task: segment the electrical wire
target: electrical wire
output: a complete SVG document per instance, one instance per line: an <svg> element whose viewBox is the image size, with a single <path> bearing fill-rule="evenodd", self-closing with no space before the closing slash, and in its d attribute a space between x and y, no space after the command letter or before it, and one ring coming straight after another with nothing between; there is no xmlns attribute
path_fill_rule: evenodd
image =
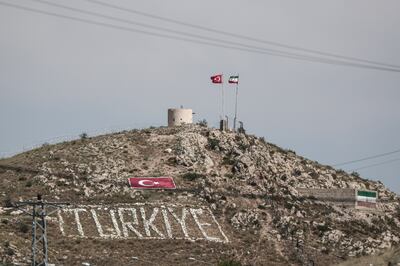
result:
<svg viewBox="0 0 400 266"><path fill-rule="evenodd" d="M370 65L363 65L351 63L334 61L326 59L313 59L306 56L300 55L290 55L283 53L269 52L232 46L223 45L218 43L208 42L180 37L176 36L146 31L132 28L125 27L107 23L90 20L52 12L45 11L29 7L2 2L0 2L0 5L11 7L23 10L52 16L67 19L100 26L122 30L132 32L169 39L211 46L254 53L275 56L288 58L303 61L315 62L343 66L349 66L367 69L379 70L393 72L400 72L400 70L396 69L381 67L374 66Z"/></svg>
<svg viewBox="0 0 400 266"><path fill-rule="evenodd" d="M340 62L324 59L312 59L306 56L298 55L290 55L282 53L270 52L244 48L235 46L222 45L222 44L191 39L170 35L159 33L152 32L131 28L116 25L112 24L85 19L41 10L29 7L2 2L0 2L0 5L11 7L23 10L52 16L67 19L100 26L122 30L132 32L169 39L211 46L253 53L275 56L288 58L303 61L315 62L334 65L345 66L350 66L359 68L379 70L393 72L400 72L400 70L396 69L366 65L354 64L352 63Z"/></svg>
<svg viewBox="0 0 400 266"><path fill-rule="evenodd" d="M30 0L36 2L48 5L81 13L92 16L104 18L143 27L148 28L164 31L171 33L192 37L214 42L227 44L246 48L268 52L276 53L277 57L278 56L288 57L293 59L295 58L313 62L326 63L328 64L333 63L344 64L347 66L365 67L366 65L355 63L340 61L318 57L309 56L300 54L284 52L279 50L271 49L249 45L244 44L236 42L228 41L222 39L214 38L196 34L174 30L162 27L147 24L125 19L120 18L99 13L72 7L54 3L48 1L42 0ZM397 71L400 72L400 69Z"/></svg>
<svg viewBox="0 0 400 266"><path fill-rule="evenodd" d="M350 170L349 172L356 171L363 169L374 167L387 164L395 162L400 161L400 158L396 158L398 159L387 160L389 161L384 161L379 163L368 165L361 167Z"/></svg>
<svg viewBox="0 0 400 266"><path fill-rule="evenodd" d="M353 164L354 163L363 161L368 160L385 156L393 154L398 153L400 152L400 149L398 149L393 151L392 151L375 155L370 156L359 159L348 161L332 165L332 166L337 167L335 166L340 166L349 164Z"/></svg>
<svg viewBox="0 0 400 266"><path fill-rule="evenodd" d="M169 18L156 15L133 9L127 8L112 4L97 0L85 0L87 1L96 4L123 11L155 19L172 23L179 25L219 34L260 43L262 43L280 47L283 48L305 52L310 53L342 59L353 61L360 61L358 62L373 64L387 67L396 68L400 68L400 65L389 64L370 60L331 53L326 52L318 50L304 48L297 46L289 45L277 42L256 38L249 36L239 34L211 28L199 25L189 23Z"/></svg>

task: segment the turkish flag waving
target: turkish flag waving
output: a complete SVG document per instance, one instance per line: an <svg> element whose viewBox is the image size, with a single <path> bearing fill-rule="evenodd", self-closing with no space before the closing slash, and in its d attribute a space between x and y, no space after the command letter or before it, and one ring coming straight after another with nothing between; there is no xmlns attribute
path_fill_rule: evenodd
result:
<svg viewBox="0 0 400 266"><path fill-rule="evenodd" d="M222 74L218 74L220 75L216 75L211 77L212 83L222 83Z"/></svg>
<svg viewBox="0 0 400 266"><path fill-rule="evenodd" d="M128 179L129 181L130 187L138 189L175 189L176 187L172 177L133 177Z"/></svg>

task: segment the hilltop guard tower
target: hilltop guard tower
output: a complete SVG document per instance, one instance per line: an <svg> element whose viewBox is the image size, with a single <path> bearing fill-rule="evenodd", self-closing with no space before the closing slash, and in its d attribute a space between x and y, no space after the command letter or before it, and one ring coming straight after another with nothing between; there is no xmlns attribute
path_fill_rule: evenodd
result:
<svg viewBox="0 0 400 266"><path fill-rule="evenodd" d="M168 109L168 127L178 126L184 124L192 124L193 122L193 113L192 109L185 109L181 108L175 109L172 108Z"/></svg>

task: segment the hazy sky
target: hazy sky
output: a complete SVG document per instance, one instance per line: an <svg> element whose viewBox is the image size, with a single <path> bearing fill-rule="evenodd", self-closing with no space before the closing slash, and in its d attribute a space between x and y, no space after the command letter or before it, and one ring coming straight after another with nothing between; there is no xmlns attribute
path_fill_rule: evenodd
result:
<svg viewBox="0 0 400 266"><path fill-rule="evenodd" d="M128 128L167 124L167 108L183 106L194 109L196 121L204 118L213 126L217 126L220 110L220 87L210 83L210 75L223 72L225 76L240 74L239 99L239 116L248 131L282 147L294 150L299 154L325 164L333 164L400 149L400 73L322 64L232 50L190 43L97 26L20 10L0 5L0 113L1 125L0 152L3 156L34 145L59 139L58 137L109 131L113 128ZM363 0L309 1L270 1L260 0L200 1L154 0L138 1L116 0L108 2L121 6L208 27L301 47L400 65L400 2L396 0L375 1ZM272 46L212 34L96 5L83 0L59 1L52 2L150 24L212 37L276 49ZM400 161L357 171L364 177L380 180L396 192L400 192ZM0 3L12 3L63 14L139 29L131 25L84 15L26 0L0 0ZM399 158L397 154L342 167L348 170ZM234 86L225 85L225 91L228 116L233 117Z"/></svg>

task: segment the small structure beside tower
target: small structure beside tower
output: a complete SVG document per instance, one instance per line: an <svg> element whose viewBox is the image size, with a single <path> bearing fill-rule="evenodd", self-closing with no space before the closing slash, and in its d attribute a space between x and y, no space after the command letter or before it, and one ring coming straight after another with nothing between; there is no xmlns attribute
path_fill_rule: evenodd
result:
<svg viewBox="0 0 400 266"><path fill-rule="evenodd" d="M168 111L168 127L181 126L179 125L188 124L193 124L193 114L195 114L192 109L188 109L184 108L181 105L181 108L169 108ZM241 121L237 121L239 122L239 126L237 129L229 127L229 120L228 116L225 116L225 119L221 119L219 125L219 129L222 131L227 131L240 133L245 134L246 132L243 126L243 122Z"/></svg>

